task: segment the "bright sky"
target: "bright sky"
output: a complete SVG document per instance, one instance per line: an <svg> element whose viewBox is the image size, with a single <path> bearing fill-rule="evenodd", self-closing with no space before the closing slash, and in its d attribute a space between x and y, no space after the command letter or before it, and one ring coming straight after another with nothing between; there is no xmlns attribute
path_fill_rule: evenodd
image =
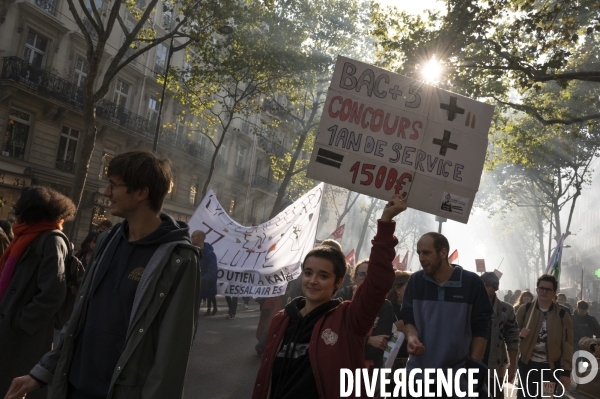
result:
<svg viewBox="0 0 600 399"><path fill-rule="evenodd" d="M445 7L445 3L441 1L433 0L375 0L382 5L396 6L398 9L407 11L416 15L426 9L442 9Z"/></svg>

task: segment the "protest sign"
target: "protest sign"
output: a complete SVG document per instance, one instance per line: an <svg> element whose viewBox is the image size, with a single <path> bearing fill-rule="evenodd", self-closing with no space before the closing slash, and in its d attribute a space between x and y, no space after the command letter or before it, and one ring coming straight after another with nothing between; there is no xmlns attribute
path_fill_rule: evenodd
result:
<svg viewBox="0 0 600 399"><path fill-rule="evenodd" d="M409 207L461 222L466 223L479 185L488 143L487 137L494 107L367 64L339 56L326 100L313 151L307 172L307 176L387 201L394 194L404 195Z"/></svg>
<svg viewBox="0 0 600 399"><path fill-rule="evenodd" d="M476 270L477 272L482 273L486 272L485 264L485 260L483 259L475 259L476 265Z"/></svg>
<svg viewBox="0 0 600 399"><path fill-rule="evenodd" d="M213 191L209 190L190 220L190 232L200 230L206 233L206 242L212 245L218 264L217 285L218 293L230 296L272 297L282 295L287 287L287 283L299 275L301 262L306 254L313 248L319 216L320 207L323 194L323 184L319 184L272 219L260 225L249 227L243 226L232 220L218 201Z"/></svg>

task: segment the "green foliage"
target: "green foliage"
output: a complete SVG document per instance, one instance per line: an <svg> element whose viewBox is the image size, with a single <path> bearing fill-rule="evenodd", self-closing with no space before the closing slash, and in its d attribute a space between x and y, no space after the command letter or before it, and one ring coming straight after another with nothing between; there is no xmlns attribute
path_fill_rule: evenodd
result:
<svg viewBox="0 0 600 399"><path fill-rule="evenodd" d="M433 57L441 61L445 69L441 86L471 97L496 99L532 115L545 124L570 124L588 120L600 119L600 114L593 105L599 95L600 70L598 56L598 39L600 35L600 7L595 0L574 1L558 0L543 2L527 0L447 0L448 10L446 15L431 13L424 19L397 12L378 9L373 13L373 22L376 27L372 32L379 41L379 57L382 65L417 78L421 67ZM542 90L561 99L559 107L531 103ZM562 91L581 82L570 98L561 95ZM510 101L517 97L521 101Z"/></svg>

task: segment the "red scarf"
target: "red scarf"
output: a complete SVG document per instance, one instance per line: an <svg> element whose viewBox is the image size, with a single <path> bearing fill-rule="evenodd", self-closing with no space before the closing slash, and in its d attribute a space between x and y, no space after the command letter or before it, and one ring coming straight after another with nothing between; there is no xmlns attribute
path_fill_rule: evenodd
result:
<svg viewBox="0 0 600 399"><path fill-rule="evenodd" d="M5 293L14 274L15 269L21 257L35 238L42 232L49 230L59 229L59 224L56 222L44 222L34 223L36 224L15 223L13 227L14 234L14 238L0 259L0 302Z"/></svg>

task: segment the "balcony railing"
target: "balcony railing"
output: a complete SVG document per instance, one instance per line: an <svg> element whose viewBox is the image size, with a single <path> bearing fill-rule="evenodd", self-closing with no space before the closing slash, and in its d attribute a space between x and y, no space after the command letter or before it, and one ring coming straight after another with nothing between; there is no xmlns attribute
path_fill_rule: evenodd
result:
<svg viewBox="0 0 600 399"><path fill-rule="evenodd" d="M159 141L173 147L176 147L179 138L176 130L174 129L163 129L159 137Z"/></svg>
<svg viewBox="0 0 600 399"><path fill-rule="evenodd" d="M235 171L235 177L241 180L245 180L246 173L246 169L242 167L238 166L236 166Z"/></svg>
<svg viewBox="0 0 600 399"><path fill-rule="evenodd" d="M253 177L251 187L260 189L269 193L273 194L279 189L280 185L278 182L270 180L264 177L257 175Z"/></svg>
<svg viewBox="0 0 600 399"><path fill-rule="evenodd" d="M43 69L34 67L24 60L17 57L4 57L2 71L0 75L0 79L6 79L13 80L43 95L71 105L79 109L83 109L83 91L71 82L54 75Z"/></svg>
<svg viewBox="0 0 600 399"><path fill-rule="evenodd" d="M275 142L264 137L258 137L258 144L260 148L261 148L269 154L272 154L278 157L283 157L289 151L279 144Z"/></svg>
<svg viewBox="0 0 600 399"><path fill-rule="evenodd" d="M69 173L74 173L76 164L72 162L64 160L58 159L57 159L55 164L55 168Z"/></svg>
<svg viewBox="0 0 600 399"><path fill-rule="evenodd" d="M43 69L34 67L24 60L18 57L4 57L2 69L0 73L0 80L12 80L35 91L44 97L51 98L72 106L80 110L83 110L83 90L73 83L57 76ZM96 107L96 114L98 118L115 124L150 139L154 139L155 125L148 120L107 100L100 100ZM170 129L164 129L159 139L161 142L187 153L203 162L210 163L214 150L205 147ZM69 168L74 168L75 164L69 165L57 160L56 168L73 173ZM226 172L227 166L222 158L217 158L217 167Z"/></svg>
<svg viewBox="0 0 600 399"><path fill-rule="evenodd" d="M154 68L154 72L155 76L162 75L164 76L166 73L166 69L164 65L156 64L155 64Z"/></svg>
<svg viewBox="0 0 600 399"><path fill-rule="evenodd" d="M55 8L57 0L34 0L34 3L40 8L48 13L52 15L55 15Z"/></svg>
<svg viewBox="0 0 600 399"><path fill-rule="evenodd" d="M150 139L154 139L154 130L150 123L150 121L128 110L123 107L119 107L115 104L106 100L102 100L98 102L96 109L96 115L100 118L116 124L126 129L130 130Z"/></svg>

